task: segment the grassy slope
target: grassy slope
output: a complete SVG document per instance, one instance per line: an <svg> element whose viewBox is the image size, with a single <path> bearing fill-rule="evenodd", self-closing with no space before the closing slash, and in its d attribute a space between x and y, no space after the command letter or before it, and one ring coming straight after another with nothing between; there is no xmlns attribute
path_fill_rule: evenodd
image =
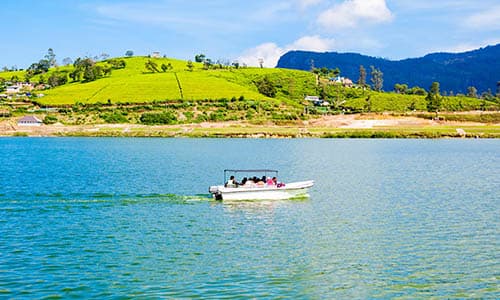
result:
<svg viewBox="0 0 500 300"><path fill-rule="evenodd" d="M87 103L106 103L108 99L115 103L141 103L154 101L181 100L181 95L175 75L177 75L181 85L184 100L211 100L244 96L246 99L263 100L271 100L258 92L255 86L248 77L253 78L258 77L267 72L284 72L281 70L248 68L244 70L203 70L201 64L196 64L193 72L186 71L186 62L167 58L153 59L158 65L171 63L174 69L163 73L145 73L144 63L149 59L142 57L126 58L127 68L119 70L114 70L111 76L87 83L72 83L43 92L47 95L39 100L44 104L72 104L76 102ZM242 74L250 74L253 76L246 76ZM292 73L300 71L288 71Z"/></svg>
<svg viewBox="0 0 500 300"><path fill-rule="evenodd" d="M125 69L113 70L112 75L89 83L71 83L44 91L45 97L36 100L45 105L70 105L77 102L84 103L105 103L109 100L113 103L145 103L155 101L177 101L182 98L176 78L177 74L183 93L183 100L215 100L243 96L248 100L262 100L276 104L283 103L300 110L304 95L318 95L315 76L309 72L285 69L264 69L256 68L209 70L203 70L201 64L194 63L195 67L192 72L186 70L186 61L166 58L153 59L158 65L170 63L174 69L163 73L145 73L145 62L150 58L142 57L125 58L127 65ZM390 93L379 93L371 91L363 91L359 89L346 89L328 85L329 100L339 97L345 100L344 105L359 111L366 110L369 95L372 112L394 111L401 112L415 109L421 111L426 111L425 96L405 95ZM465 97L444 97L442 110L459 111L480 109L481 100ZM275 100L258 93L253 81L266 75L276 84L278 92ZM8 79L15 75L24 80L24 71L0 72L0 77ZM498 104L487 102L486 109L498 109ZM59 70L71 70L73 67L60 67ZM36 75L31 81L36 81L40 80L40 75ZM50 70L49 74L42 75L47 79L54 70Z"/></svg>

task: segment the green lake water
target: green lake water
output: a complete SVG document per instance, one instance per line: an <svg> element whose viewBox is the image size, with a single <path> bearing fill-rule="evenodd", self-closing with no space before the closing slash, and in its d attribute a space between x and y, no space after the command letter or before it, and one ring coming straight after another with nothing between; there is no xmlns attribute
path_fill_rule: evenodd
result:
<svg viewBox="0 0 500 300"><path fill-rule="evenodd" d="M361 140L300 139L288 140L227 139L2 138L0 142L0 298L28 299L37 298L217 298L365 299L370 298L500 298L500 140ZM314 179L316 184L310 191L310 199L272 202L265 201L234 204L212 201L207 192L209 185L221 184L225 168L268 168L280 170L279 179L286 182Z"/></svg>

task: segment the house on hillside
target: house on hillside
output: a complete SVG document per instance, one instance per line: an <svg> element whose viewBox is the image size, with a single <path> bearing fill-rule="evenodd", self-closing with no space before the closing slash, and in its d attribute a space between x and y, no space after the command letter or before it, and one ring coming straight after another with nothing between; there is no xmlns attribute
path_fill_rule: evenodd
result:
<svg viewBox="0 0 500 300"><path fill-rule="evenodd" d="M318 101L321 99L317 96L306 96L304 99L304 100L313 102Z"/></svg>
<svg viewBox="0 0 500 300"><path fill-rule="evenodd" d="M304 99L304 100L312 102L314 106L329 106L330 104L329 102L321 99L317 96L306 96Z"/></svg>
<svg viewBox="0 0 500 300"><path fill-rule="evenodd" d="M20 119L17 121L18 126L41 126L43 122L41 120L34 116L25 116Z"/></svg>
<svg viewBox="0 0 500 300"><path fill-rule="evenodd" d="M353 85L354 85L352 80L348 78L339 76L335 76L337 77L333 77L329 78L330 83L338 84L342 84L345 87L353 87Z"/></svg>
<svg viewBox="0 0 500 300"><path fill-rule="evenodd" d="M21 88L19 86L15 85L13 86L7 86L5 92L7 94L16 94L20 92Z"/></svg>
<svg viewBox="0 0 500 300"><path fill-rule="evenodd" d="M29 83L14 83L16 84L12 84L6 87L6 89L5 93L10 94L17 94L22 92L23 91L29 91L33 90L34 87L33 84Z"/></svg>
<svg viewBox="0 0 500 300"><path fill-rule="evenodd" d="M350 88L354 86L354 84L352 80L348 78L344 78L342 81L342 83L344 87L348 87Z"/></svg>
<svg viewBox="0 0 500 300"><path fill-rule="evenodd" d="M154 58L160 58L161 56L160 52L156 51L154 52L152 52L151 57Z"/></svg>

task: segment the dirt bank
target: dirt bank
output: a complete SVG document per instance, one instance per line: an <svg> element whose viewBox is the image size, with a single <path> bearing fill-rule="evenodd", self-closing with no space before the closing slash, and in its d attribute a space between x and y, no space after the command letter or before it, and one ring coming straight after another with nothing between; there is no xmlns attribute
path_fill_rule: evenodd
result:
<svg viewBox="0 0 500 300"><path fill-rule="evenodd" d="M427 131L446 132L446 136L457 134L457 136L466 135L473 127L475 136L483 130L488 132L487 137L500 137L500 124L494 124L486 125L482 123L464 122L449 122L430 120L408 116L374 115L346 115L326 116L315 119L281 126L272 124L257 125L242 121L220 122L210 122L195 124L169 125L159 126L149 126L137 124L107 124L85 125L64 125L59 123L51 125L31 126L18 126L16 117L0 121L0 136L225 136L248 137L309 137L323 136L330 133L363 131L367 132L382 131Z"/></svg>

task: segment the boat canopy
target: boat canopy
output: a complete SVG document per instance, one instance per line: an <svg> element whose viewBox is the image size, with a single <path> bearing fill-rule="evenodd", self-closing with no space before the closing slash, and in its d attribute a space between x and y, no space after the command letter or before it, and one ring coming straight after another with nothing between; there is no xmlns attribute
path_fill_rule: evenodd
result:
<svg viewBox="0 0 500 300"><path fill-rule="evenodd" d="M243 173L264 173L265 177L266 175L266 178L268 173L272 173L275 174L274 176L278 177L278 170L268 169L225 169L224 172L224 182L226 182L227 174L228 173L232 174Z"/></svg>

